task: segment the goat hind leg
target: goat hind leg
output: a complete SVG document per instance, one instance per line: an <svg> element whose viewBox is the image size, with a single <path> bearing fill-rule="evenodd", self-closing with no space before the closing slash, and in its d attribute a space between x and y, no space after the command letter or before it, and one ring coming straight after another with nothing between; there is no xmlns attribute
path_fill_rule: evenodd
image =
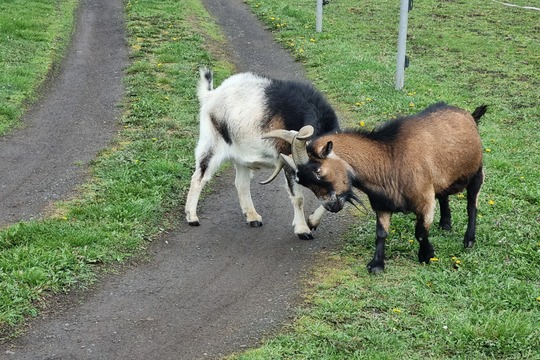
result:
<svg viewBox="0 0 540 360"><path fill-rule="evenodd" d="M258 214L254 207L250 191L251 171L249 168L241 165L235 164L236 172L235 184L237 191L241 209L246 218L248 224L253 227L259 227L263 225L261 215Z"/></svg>
<svg viewBox="0 0 540 360"><path fill-rule="evenodd" d="M205 185L218 169L221 162L221 160L214 156L212 152L208 152L207 154L197 159L196 165L196 169L192 176L191 181L190 188L187 195L185 207L186 219L189 225L194 226L199 226L200 224L197 214L197 205L201 192Z"/></svg>
<svg viewBox="0 0 540 360"><path fill-rule="evenodd" d="M477 216L478 200L478 196L482 185L484 180L484 175L483 170L481 167L472 179L467 186L467 208L468 220L467 229L464 238L464 247L469 248L473 247L475 242L476 224Z"/></svg>
<svg viewBox="0 0 540 360"><path fill-rule="evenodd" d="M448 195L442 195L437 197L439 201L440 209L440 219L439 226L443 229L449 231L452 229L451 215L451 211L449 205L449 200Z"/></svg>

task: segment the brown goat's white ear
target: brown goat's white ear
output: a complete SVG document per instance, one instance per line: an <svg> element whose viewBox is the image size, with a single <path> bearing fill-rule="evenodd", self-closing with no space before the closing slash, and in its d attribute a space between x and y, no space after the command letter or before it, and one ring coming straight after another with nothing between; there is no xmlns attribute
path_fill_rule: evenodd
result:
<svg viewBox="0 0 540 360"><path fill-rule="evenodd" d="M322 148L320 155L321 158L327 158L332 151L333 147L333 143L332 141L328 141L326 145Z"/></svg>

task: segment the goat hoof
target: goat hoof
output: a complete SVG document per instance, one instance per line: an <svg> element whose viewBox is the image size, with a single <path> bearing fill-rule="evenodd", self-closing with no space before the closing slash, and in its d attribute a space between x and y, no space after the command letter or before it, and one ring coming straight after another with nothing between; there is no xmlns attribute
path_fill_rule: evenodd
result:
<svg viewBox="0 0 540 360"><path fill-rule="evenodd" d="M250 221L249 224L251 227L261 227L263 225L262 221L257 221L257 220L255 221Z"/></svg>
<svg viewBox="0 0 540 360"><path fill-rule="evenodd" d="M429 264L432 257L433 259L435 255L433 247L430 243L429 245L424 248L421 247L418 254L418 258L420 263L424 263Z"/></svg>
<svg viewBox="0 0 540 360"><path fill-rule="evenodd" d="M200 226L200 225L199 221L190 221L187 223L191 226Z"/></svg>
<svg viewBox="0 0 540 360"><path fill-rule="evenodd" d="M464 248L472 248L474 245L475 241L473 240L464 240Z"/></svg>
<svg viewBox="0 0 540 360"><path fill-rule="evenodd" d="M312 233L304 233L300 234L297 234L300 239L303 240L310 240L314 239L314 237Z"/></svg>
<svg viewBox="0 0 540 360"><path fill-rule="evenodd" d="M445 223L441 222L439 225L441 229L445 230L446 231L451 231L452 229L452 225L449 223L443 222Z"/></svg>
<svg viewBox="0 0 540 360"><path fill-rule="evenodd" d="M418 256L420 264L421 263L429 264L430 263L430 259L434 258L434 253L432 250L431 252L421 253L420 252Z"/></svg>
<svg viewBox="0 0 540 360"><path fill-rule="evenodd" d="M368 272L372 274L378 274L383 272L384 270L384 263L381 263L383 264L377 262L371 261L372 262L368 263L367 268Z"/></svg>

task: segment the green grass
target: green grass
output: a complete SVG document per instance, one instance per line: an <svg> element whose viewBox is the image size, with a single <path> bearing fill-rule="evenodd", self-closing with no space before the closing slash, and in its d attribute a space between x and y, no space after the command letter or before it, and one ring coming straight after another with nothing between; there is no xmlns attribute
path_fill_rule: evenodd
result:
<svg viewBox="0 0 540 360"><path fill-rule="evenodd" d="M181 8L175 0L135 1L126 2L128 39L131 52L131 64L127 70L125 79L126 93L122 121L123 130L112 148L103 152L92 165L93 181L81 187L78 199L57 204L48 220L18 223L0 231L0 338L12 336L26 317L37 315L48 294L65 292L76 287L86 286L95 279L96 269L124 261L135 255L143 257L148 241L183 217L179 215L180 204L188 187L193 165L193 153L198 131L198 105L195 93L199 65L210 64L218 71L217 82L231 73L231 65L210 54L209 49L220 48L221 36L198 0L183 1Z"/></svg>
<svg viewBox="0 0 540 360"><path fill-rule="evenodd" d="M406 71L405 91L394 91L398 2L386 0L355 2L332 1L325 7L324 32L314 33L314 3L308 0L260 2L248 2L274 31L276 36L306 68L308 75L328 96L348 125L372 127L398 113L412 113L440 99L471 110L483 102L491 106L480 127L485 146L486 182L481 195L477 247L465 252L460 244L465 226L465 201L456 196L452 199L455 229L449 234L434 228L431 236L439 259L426 267L416 263L417 244L409 242L414 238L414 219L409 215L394 215L387 250L387 267L384 275L370 276L364 267L373 253L374 217L358 215L358 225L351 231L342 250L321 260L306 280L305 306L299 308L295 322L260 348L237 356L242 359L394 359L445 358L468 359L536 359L540 351L540 242L539 119L538 94L540 59L538 13L505 7L489 1L417 1L410 17L408 51L412 66ZM216 84L231 73L231 65L218 58L221 36L198 0L183 1L181 7L176 0L126 1L129 41L132 65L127 69L123 129L114 147L102 153L93 166L93 181L82 187L79 198L56 206L49 220L16 224L0 231L0 327L4 336L27 317L38 313L44 297L87 284L95 278L96 265L107 266L144 253L145 245L163 229L174 226L191 174L192 156L197 130L197 104L194 92L199 64L210 64L216 69ZM13 106L13 113L22 113L24 100ZM0 27L5 27L10 18L0 18ZM34 77L34 89L41 77Z"/></svg>
<svg viewBox="0 0 540 360"><path fill-rule="evenodd" d="M73 13L78 0L3 0L0 4L0 66L0 135L4 134L11 128L18 125L21 116L27 104L36 99L38 90L48 74L58 65L64 53L73 28L74 18Z"/></svg>
<svg viewBox="0 0 540 360"><path fill-rule="evenodd" d="M260 348L237 355L237 359L394 359L398 358L413 359L540 359L540 157L539 153L540 111L538 100L540 57L540 30L537 12L511 8L485 1L417 1L409 19L408 54L412 64L406 71L404 91L394 91L395 61L399 7L399 1L330 2L325 8L323 33L315 33L314 2L304 0L294 3L283 0L268 2L248 0L253 9L274 32L276 38L305 65L308 75L329 97L342 115L344 124L371 128L393 115L415 112L436 101L443 101L472 110L481 103L489 104L488 114L481 120L480 131L484 142L486 181L480 197L480 212L476 247L468 252L461 248L466 223L465 198L454 197L451 204L454 212L454 229L450 234L433 227L431 237L438 258L428 266L419 265L416 259L418 246L414 240L414 216L394 215L387 245L387 268L381 276L368 275L365 266L374 252L374 216L358 215L358 225L350 232L343 250L322 262L312 275L305 305L298 312L296 321Z"/></svg>

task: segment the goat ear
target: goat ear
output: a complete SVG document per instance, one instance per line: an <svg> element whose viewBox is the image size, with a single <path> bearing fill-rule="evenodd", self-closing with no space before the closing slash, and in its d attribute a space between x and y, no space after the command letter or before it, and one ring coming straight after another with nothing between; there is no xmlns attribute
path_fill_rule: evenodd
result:
<svg viewBox="0 0 540 360"><path fill-rule="evenodd" d="M321 154L320 154L323 159L328 157L328 156L332 151L333 147L333 143L332 141L328 141L326 145L322 148Z"/></svg>

